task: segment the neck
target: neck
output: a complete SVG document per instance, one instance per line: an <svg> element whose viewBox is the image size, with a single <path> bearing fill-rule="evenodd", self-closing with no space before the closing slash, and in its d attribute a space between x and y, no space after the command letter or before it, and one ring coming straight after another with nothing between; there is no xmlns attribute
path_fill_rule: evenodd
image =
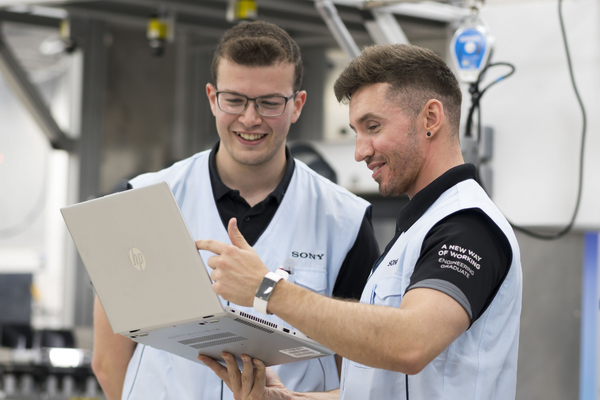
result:
<svg viewBox="0 0 600 400"><path fill-rule="evenodd" d="M450 169L459 165L464 164L464 161L458 140L450 138L446 141L440 140L432 142L428 150L424 164L414 189L408 195L411 200L416 194Z"/></svg>
<svg viewBox="0 0 600 400"><path fill-rule="evenodd" d="M242 198L252 207L265 199L277 186L283 177L285 173L287 162L285 154L285 147L267 162L257 165L248 165L237 162L223 149L219 149L216 155L216 161L217 171L223 183L230 188L239 191Z"/></svg>

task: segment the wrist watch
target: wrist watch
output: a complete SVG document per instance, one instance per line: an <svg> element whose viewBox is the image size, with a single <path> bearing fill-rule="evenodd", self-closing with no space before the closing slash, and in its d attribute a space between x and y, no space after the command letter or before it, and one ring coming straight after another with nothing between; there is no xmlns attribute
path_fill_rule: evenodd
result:
<svg viewBox="0 0 600 400"><path fill-rule="evenodd" d="M276 273L272 272L268 272L264 277L255 294L253 304L253 308L257 311L264 314L268 315L267 308L268 301L277 282L284 278Z"/></svg>

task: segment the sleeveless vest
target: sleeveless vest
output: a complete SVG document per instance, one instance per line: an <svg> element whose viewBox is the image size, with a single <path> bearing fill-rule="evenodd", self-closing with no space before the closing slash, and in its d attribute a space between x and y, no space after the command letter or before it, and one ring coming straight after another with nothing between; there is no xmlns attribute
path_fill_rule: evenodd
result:
<svg viewBox="0 0 600 400"><path fill-rule="evenodd" d="M317 174L300 161L295 160L295 171L289 186L277 211L269 225L255 244L254 249L272 272L285 264L286 260L294 262L294 283L330 297L339 271L348 251L356 240L368 203ZM128 367L122 399L178 399L202 399L217 400L221 398L221 381L208 367L150 347L138 345ZM209 152L205 150L162 171L141 175L130 182L134 188L162 181L169 183L194 239L215 239L226 243L230 241L215 204L209 176ZM336 365L332 356L273 367L288 389L302 392L332 390L339 386ZM274 315L267 316L260 314L260 318L270 320L286 326L291 326ZM223 399L233 399L232 394L224 384ZM214 254L202 251L201 255L205 263ZM253 314L258 314L251 308L235 306L243 311Z"/></svg>
<svg viewBox="0 0 600 400"><path fill-rule="evenodd" d="M361 298L361 303L374 304L399 308L403 296L409 284L426 235L440 220L460 210L478 207L493 220L507 237L512 248L513 258L508 274L490 305L475 323L418 374L407 376L401 373L373 368L344 359L341 384L341 400L379 400L383 399L438 400L479 400L484 399L507 400L515 398L518 345L522 290L522 276L519 247L511 227L502 214L476 182L471 179L461 182L444 192L416 223L400 236L368 281ZM408 381L408 399L406 385Z"/></svg>

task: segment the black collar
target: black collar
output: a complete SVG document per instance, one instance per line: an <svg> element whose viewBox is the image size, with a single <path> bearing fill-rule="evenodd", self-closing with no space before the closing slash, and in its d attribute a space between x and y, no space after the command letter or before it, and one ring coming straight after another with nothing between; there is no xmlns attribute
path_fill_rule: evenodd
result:
<svg viewBox="0 0 600 400"><path fill-rule="evenodd" d="M220 141L217 141L213 147L209 156L209 173L215 201L232 192L237 192L239 195L239 191L230 188L224 184L219 176L216 165L216 155L220 146ZM272 197L280 204L291 181L294 172L295 162L288 147L286 145L286 159L287 161L285 173L282 179L272 193L267 197Z"/></svg>
<svg viewBox="0 0 600 400"><path fill-rule="evenodd" d="M412 227L444 192L457 184L468 179L476 179L476 167L472 164L463 164L452 168L444 173L415 195L408 204L401 209L397 219L395 236L387 245L383 253L375 263L372 270L373 273L398 239L400 235Z"/></svg>
<svg viewBox="0 0 600 400"><path fill-rule="evenodd" d="M427 186L416 194L411 200L400 212L397 219L397 233L406 232L430 207L444 192L459 183L469 179L476 179L476 167L472 164L463 164L452 168L437 178Z"/></svg>

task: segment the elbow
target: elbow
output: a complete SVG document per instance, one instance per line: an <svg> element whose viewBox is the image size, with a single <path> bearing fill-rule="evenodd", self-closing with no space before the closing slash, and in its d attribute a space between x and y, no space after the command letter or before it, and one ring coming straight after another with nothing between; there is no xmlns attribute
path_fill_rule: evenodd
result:
<svg viewBox="0 0 600 400"><path fill-rule="evenodd" d="M407 361L404 367L404 371L401 371L408 375L415 375L419 373L427 366L428 362L423 362L422 360L418 359L416 360L411 360Z"/></svg>
<svg viewBox="0 0 600 400"><path fill-rule="evenodd" d="M427 352L421 349L412 349L411 351L406 353L396 361L393 370L409 375L415 375L421 372L432 360L427 354Z"/></svg>
<svg viewBox="0 0 600 400"><path fill-rule="evenodd" d="M109 372L110 368L107 364L106 360L104 359L95 352L92 358L91 365L92 370L98 381L101 385L109 379Z"/></svg>

